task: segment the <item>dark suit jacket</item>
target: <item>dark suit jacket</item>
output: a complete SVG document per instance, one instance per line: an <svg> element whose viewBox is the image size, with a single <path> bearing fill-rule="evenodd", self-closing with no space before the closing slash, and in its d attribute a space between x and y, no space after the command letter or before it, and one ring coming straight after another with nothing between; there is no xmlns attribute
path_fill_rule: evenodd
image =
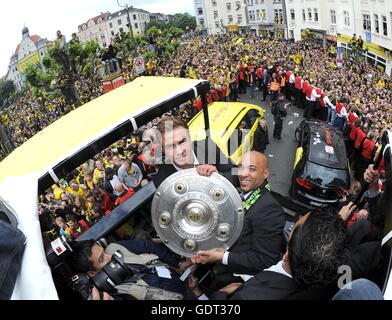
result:
<svg viewBox="0 0 392 320"><path fill-rule="evenodd" d="M288 276L272 271L262 271L253 278L246 282L230 296L220 290L210 295L211 300L224 300L228 299L233 300L314 300L327 299L331 296L328 291L328 289L322 288L305 289L299 286L294 279L288 277Z"/></svg>
<svg viewBox="0 0 392 320"><path fill-rule="evenodd" d="M285 223L285 214L281 206L272 196L269 191L265 189L260 197L250 209L245 214L243 228L240 237L229 250L228 265L220 264L217 277L223 273L231 273L249 274L253 275L275 264L279 261L284 250L284 241L283 230Z"/></svg>
<svg viewBox="0 0 392 320"><path fill-rule="evenodd" d="M260 125L259 125L256 130L254 136L254 141L253 150L264 153L268 144L269 144L268 130L267 126L265 129L262 129Z"/></svg>
<svg viewBox="0 0 392 320"><path fill-rule="evenodd" d="M232 173L232 168L236 167L220 150L212 140L209 140L209 143L205 141L202 143L194 143L194 152L200 164L208 164L215 165L219 173L227 179L236 187L240 186L239 185L238 177ZM177 172L176 168L171 164L163 164L159 166L158 173L154 177L153 181L155 186L157 189L163 181L171 175Z"/></svg>
<svg viewBox="0 0 392 320"><path fill-rule="evenodd" d="M346 245L346 252L347 264L351 267L353 279L364 278L369 279L376 271L380 262L381 256L381 239L377 238L379 233L372 231L370 222L364 218L356 221L350 226L347 227Z"/></svg>

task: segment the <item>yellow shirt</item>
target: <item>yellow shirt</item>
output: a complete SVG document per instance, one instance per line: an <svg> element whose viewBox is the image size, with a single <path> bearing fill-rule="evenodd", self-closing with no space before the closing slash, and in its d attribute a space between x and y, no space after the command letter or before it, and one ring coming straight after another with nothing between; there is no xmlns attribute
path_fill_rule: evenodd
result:
<svg viewBox="0 0 392 320"><path fill-rule="evenodd" d="M83 189L79 187L80 188L76 191L74 190L70 187L69 186L66 190L70 193L76 196L79 196L83 198L84 200L86 196L86 191Z"/></svg>
<svg viewBox="0 0 392 320"><path fill-rule="evenodd" d="M102 171L97 168L95 168L93 174L93 183L96 185L105 183L104 182L105 171Z"/></svg>

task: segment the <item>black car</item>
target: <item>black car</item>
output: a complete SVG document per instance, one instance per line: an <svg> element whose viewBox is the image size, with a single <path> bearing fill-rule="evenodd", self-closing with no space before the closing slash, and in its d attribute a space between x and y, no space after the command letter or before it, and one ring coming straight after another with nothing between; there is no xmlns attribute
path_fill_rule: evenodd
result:
<svg viewBox="0 0 392 320"><path fill-rule="evenodd" d="M317 121L303 120L296 130L295 135L298 144L293 173L292 185L290 191L290 195L294 198L302 202L313 206L317 206L336 203L343 195L349 191L351 175L342 132L325 122Z"/></svg>

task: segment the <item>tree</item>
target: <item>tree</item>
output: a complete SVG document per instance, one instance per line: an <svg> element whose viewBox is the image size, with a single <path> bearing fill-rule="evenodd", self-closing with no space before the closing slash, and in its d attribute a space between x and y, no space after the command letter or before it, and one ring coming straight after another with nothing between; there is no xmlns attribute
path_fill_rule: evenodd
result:
<svg viewBox="0 0 392 320"><path fill-rule="evenodd" d="M169 23L169 27L172 26L176 27L185 31L191 31L195 30L197 25L196 22L196 17L192 16L188 13L179 13L174 15L174 19L172 19Z"/></svg>
<svg viewBox="0 0 392 320"><path fill-rule="evenodd" d="M146 30L148 30L154 27L159 30L164 30L173 27L179 28L185 32L187 32L195 30L197 25L196 22L196 17L189 15L191 14L185 13L179 13L174 15L173 19L169 21L157 20L151 20L148 25L147 24Z"/></svg>
<svg viewBox="0 0 392 320"><path fill-rule="evenodd" d="M47 53L42 62L44 69L39 65L29 65L25 72L26 79L31 86L35 88L41 88L48 92L60 90L68 104L78 106L80 105L80 100L76 90L75 84L82 76L90 74L94 69L94 67L97 63L96 53L99 48L99 44L93 40L84 44L76 43L69 45L66 53L57 47L49 48Z"/></svg>
<svg viewBox="0 0 392 320"><path fill-rule="evenodd" d="M2 78L1 80L0 78L0 108L7 100L8 102L9 97L15 92L16 88L14 84L11 80L6 80Z"/></svg>

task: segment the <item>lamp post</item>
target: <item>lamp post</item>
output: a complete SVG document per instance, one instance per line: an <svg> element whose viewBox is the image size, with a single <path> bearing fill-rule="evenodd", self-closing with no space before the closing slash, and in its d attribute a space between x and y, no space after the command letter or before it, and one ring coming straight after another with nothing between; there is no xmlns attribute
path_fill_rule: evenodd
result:
<svg viewBox="0 0 392 320"><path fill-rule="evenodd" d="M125 4L125 6L120 4L120 0L117 0L118 6L123 7L121 8L126 8L128 21L129 25L130 35L131 33L131 39L133 44L135 43L135 39L134 38L132 24L131 19L129 14L129 10L128 3ZM131 7L132 9L132 6Z"/></svg>

